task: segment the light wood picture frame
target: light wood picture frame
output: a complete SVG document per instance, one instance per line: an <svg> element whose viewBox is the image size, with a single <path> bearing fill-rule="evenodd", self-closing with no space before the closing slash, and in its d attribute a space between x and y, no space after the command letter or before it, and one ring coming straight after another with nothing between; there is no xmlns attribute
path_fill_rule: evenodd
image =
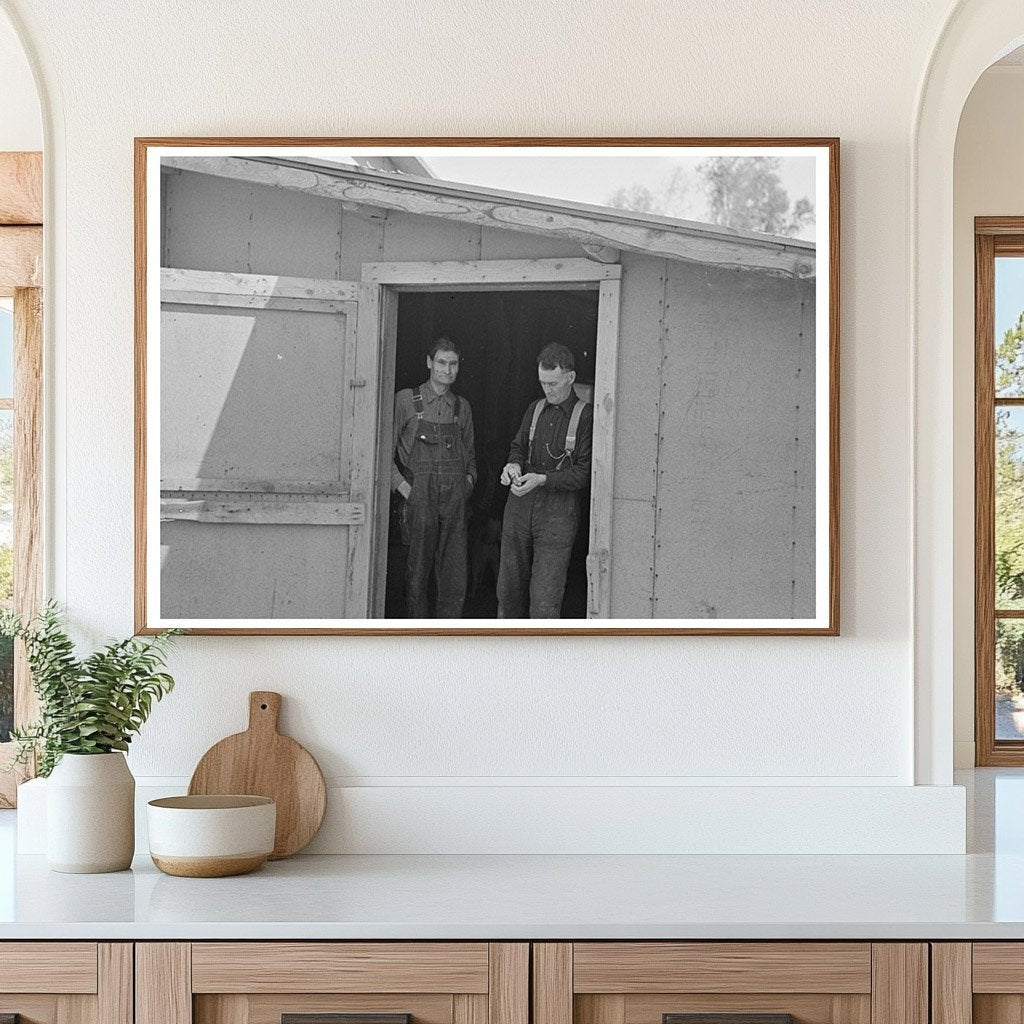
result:
<svg viewBox="0 0 1024 1024"><path fill-rule="evenodd" d="M174 626L209 634L837 635L839 628L839 143L837 139L536 138L141 138L136 140L136 629L143 634ZM529 476L508 487L512 465Z"/></svg>

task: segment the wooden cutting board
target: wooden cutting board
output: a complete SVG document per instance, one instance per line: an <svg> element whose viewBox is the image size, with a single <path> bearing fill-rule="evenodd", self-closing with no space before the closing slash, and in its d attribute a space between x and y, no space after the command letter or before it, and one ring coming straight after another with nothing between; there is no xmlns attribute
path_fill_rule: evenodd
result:
<svg viewBox="0 0 1024 1024"><path fill-rule="evenodd" d="M277 805L275 844L271 859L280 859L292 855L305 847L319 830L326 809L326 789L322 772L312 755L295 740L277 732L282 696L276 692L256 691L249 694L249 724L247 730L227 737L216 744L201 758L192 776L188 791L189 795L235 794L259 795L273 798Z"/></svg>

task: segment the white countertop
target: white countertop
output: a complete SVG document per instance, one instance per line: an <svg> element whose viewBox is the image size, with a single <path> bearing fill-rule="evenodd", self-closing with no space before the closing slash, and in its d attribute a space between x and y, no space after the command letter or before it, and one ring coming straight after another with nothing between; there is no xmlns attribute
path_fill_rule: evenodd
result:
<svg viewBox="0 0 1024 1024"><path fill-rule="evenodd" d="M59 875L48 870L42 857L20 858L12 892L0 898L0 938L245 939L486 939L656 938L661 939L782 938L877 939L1024 938L1024 856L884 856L880 857L526 856L450 856L300 857L267 865L255 874L227 879L183 879L162 875L149 862L138 859L132 871L103 875Z"/></svg>
<svg viewBox="0 0 1024 1024"><path fill-rule="evenodd" d="M968 780L972 852L964 856L305 856L268 864L252 875L223 879L183 879L162 875L147 858L137 858L131 871L102 875L62 875L49 871L42 856L13 857L13 814L0 812L0 863L14 866L0 874L0 938L185 939L925 939L1024 938L1024 773L976 772Z"/></svg>

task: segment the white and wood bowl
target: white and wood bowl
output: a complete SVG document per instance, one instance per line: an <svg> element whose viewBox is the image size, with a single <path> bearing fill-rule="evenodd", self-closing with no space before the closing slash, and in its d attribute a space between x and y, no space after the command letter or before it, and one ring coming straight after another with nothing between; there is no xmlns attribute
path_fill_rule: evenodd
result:
<svg viewBox="0 0 1024 1024"><path fill-rule="evenodd" d="M153 863L166 874L189 877L222 877L247 873L261 866L274 850L277 805L271 798L251 795L221 795L217 794L160 798L149 802L147 812L150 850Z"/></svg>

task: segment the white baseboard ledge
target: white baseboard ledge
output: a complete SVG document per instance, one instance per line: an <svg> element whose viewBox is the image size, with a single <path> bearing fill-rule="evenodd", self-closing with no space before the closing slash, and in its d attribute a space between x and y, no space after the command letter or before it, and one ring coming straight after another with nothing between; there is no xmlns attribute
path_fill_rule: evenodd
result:
<svg viewBox="0 0 1024 1024"><path fill-rule="evenodd" d="M329 789L327 815L320 833L305 852L319 854L699 854L703 855L868 854L964 854L966 850L966 795L962 786L579 786L334 785ZM19 789L18 852L22 855L45 853L45 780L33 780ZM185 792L187 780L137 779L137 851L148 850L144 808L148 799Z"/></svg>

